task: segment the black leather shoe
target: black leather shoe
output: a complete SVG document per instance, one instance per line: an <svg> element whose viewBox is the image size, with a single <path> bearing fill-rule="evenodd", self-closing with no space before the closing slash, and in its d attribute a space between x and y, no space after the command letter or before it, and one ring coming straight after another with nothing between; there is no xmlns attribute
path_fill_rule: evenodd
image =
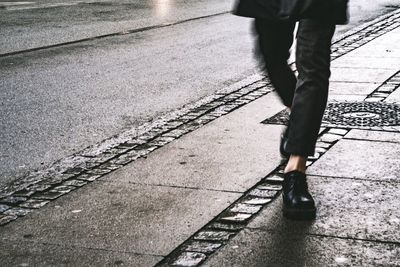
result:
<svg viewBox="0 0 400 267"><path fill-rule="evenodd" d="M286 153L286 148L288 140L288 128L286 128L284 132L283 132L281 136L280 147L280 152L281 156L285 158L289 158L290 155L287 151Z"/></svg>
<svg viewBox="0 0 400 267"><path fill-rule="evenodd" d="M297 171L292 171L284 175L283 190L283 215L287 218L291 219L304 220L311 220L315 218L316 214L316 209L314 201L312 197L308 191L308 188L305 174L301 172Z"/></svg>

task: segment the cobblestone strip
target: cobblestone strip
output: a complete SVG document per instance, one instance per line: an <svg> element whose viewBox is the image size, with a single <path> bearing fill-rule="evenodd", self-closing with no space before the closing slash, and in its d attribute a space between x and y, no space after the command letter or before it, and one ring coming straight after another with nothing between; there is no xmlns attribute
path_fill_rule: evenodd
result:
<svg viewBox="0 0 400 267"><path fill-rule="evenodd" d="M145 157L149 153L186 134L201 127L219 117L229 113L242 106L271 92L272 88L266 79L261 79L229 92L221 91L207 98L206 102L171 119L163 122L138 135L128 133L126 138L121 142L106 140L107 145L103 147L90 147L62 160L63 164L55 164L46 170L33 173L19 180L15 184L3 189L0 193L0 226L4 225L35 210L40 208L59 197L79 188L141 157ZM400 25L400 10L384 17L368 27L341 39L333 45L334 57L343 55L357 48ZM232 220L246 219L250 218L249 213L243 213L238 217L226 217ZM262 195L265 191L255 191ZM253 205L248 203L244 204Z"/></svg>

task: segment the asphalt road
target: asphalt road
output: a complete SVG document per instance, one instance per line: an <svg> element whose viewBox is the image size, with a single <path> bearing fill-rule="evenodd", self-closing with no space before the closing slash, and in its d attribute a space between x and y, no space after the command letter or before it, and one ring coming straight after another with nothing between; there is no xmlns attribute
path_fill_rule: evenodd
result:
<svg viewBox="0 0 400 267"><path fill-rule="evenodd" d="M70 1L0 2L0 115L0 188L32 170L45 167L55 161L125 130L166 114L257 72L257 65L252 57L252 40L250 28L251 20L230 15L232 1L192 1L164 0L138 1ZM351 24L338 27L337 35L361 23L393 9L397 1L351 0ZM67 45L63 43L104 35L133 30L138 32L83 41ZM45 48L53 45L57 47Z"/></svg>

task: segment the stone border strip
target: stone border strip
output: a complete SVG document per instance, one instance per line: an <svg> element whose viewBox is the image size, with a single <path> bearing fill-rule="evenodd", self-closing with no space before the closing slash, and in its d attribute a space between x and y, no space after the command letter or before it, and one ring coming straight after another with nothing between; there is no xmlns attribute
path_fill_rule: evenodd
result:
<svg viewBox="0 0 400 267"><path fill-rule="evenodd" d="M202 104L170 120L161 123L137 136L129 136L120 142L113 142L105 148L88 148L66 159L67 165L56 165L42 172L30 174L14 186L5 189L0 195L0 226L4 225L35 210L40 208L59 197L85 185L141 157L145 157L149 153L186 134L197 129L219 117L229 113L238 108L267 94L273 90L268 81L261 79L229 92L221 91L211 96ZM396 10L389 15L385 15L381 19L377 19L375 24L345 37L333 44L333 51L335 59L400 26L400 10Z"/></svg>

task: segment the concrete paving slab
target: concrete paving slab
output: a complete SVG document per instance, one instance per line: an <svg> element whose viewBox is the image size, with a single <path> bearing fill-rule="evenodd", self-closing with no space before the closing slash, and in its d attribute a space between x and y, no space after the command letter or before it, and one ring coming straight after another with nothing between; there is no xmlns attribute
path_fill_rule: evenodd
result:
<svg viewBox="0 0 400 267"><path fill-rule="evenodd" d="M377 68L382 69L392 69L396 70L400 69L400 62L398 58L386 57L375 57L355 56L350 54L343 57L341 57L332 61L332 67L337 68L369 68L373 69Z"/></svg>
<svg viewBox="0 0 400 267"><path fill-rule="evenodd" d="M350 55L353 57L359 57L364 56L364 58L368 58L368 57L373 59L378 57L381 58L388 58L399 59L400 55L400 50L399 48L389 47L387 45L383 45L379 46L375 45L376 46L369 46L360 51L356 50Z"/></svg>
<svg viewBox="0 0 400 267"><path fill-rule="evenodd" d="M283 109L275 94L269 94L201 128L171 143L148 155L147 159L141 159L109 175L106 179L115 183L124 182L132 182L140 184L151 184L234 191L243 192L255 184L275 168L281 160L278 147L280 134L283 130L283 126L275 125L266 125L259 123Z"/></svg>
<svg viewBox="0 0 400 267"><path fill-rule="evenodd" d="M349 57L363 57L367 60L370 57L372 61L375 58L389 58L398 59L400 56L400 47L398 43L400 40L395 40L391 37L386 37L386 42L388 43L383 43L384 39L379 39L380 43L379 44L375 43L369 43L358 49L353 51L348 54Z"/></svg>
<svg viewBox="0 0 400 267"><path fill-rule="evenodd" d="M343 68L331 68L332 73L330 81L335 82L353 82L382 83L398 71L391 69L381 69L359 68L355 69Z"/></svg>
<svg viewBox="0 0 400 267"><path fill-rule="evenodd" d="M395 132L372 131L371 131L354 129L349 132L345 137L347 139L369 140L371 141L392 142L400 143L400 134Z"/></svg>
<svg viewBox="0 0 400 267"><path fill-rule="evenodd" d="M315 199L317 207L317 217L315 221L311 222L298 222L285 219L282 215L282 202L281 197L276 200L256 217L254 221L249 224L249 228L269 230L282 233L300 234L298 233L339 237L344 238L375 240L381 242L398 242L400 235L398 229L400 222L400 213L398 209L400 202L396 192L400 191L400 184L396 183L334 178L318 177L308 176L309 186Z"/></svg>
<svg viewBox="0 0 400 267"><path fill-rule="evenodd" d="M334 82L330 82L329 87L329 92L330 94L339 95L361 95L365 96L369 94L375 90L379 85L380 84L374 83L362 83Z"/></svg>
<svg viewBox="0 0 400 267"><path fill-rule="evenodd" d="M245 267L255 266L329 266L397 266L399 263L398 257L400 252L400 247L392 244L384 244L340 239L327 237L311 236L299 234L287 234L280 232L273 232L258 230L252 230L246 229L233 239L229 244L214 255L202 266L247 266Z"/></svg>
<svg viewBox="0 0 400 267"><path fill-rule="evenodd" d="M366 97L366 95L358 95L340 94L332 94L328 95L328 101L342 102L349 101L363 101Z"/></svg>
<svg viewBox="0 0 400 267"><path fill-rule="evenodd" d="M400 57L400 28L398 28L372 41L353 51L346 55L346 57L358 57L360 56L366 58L371 57L376 58L374 57L387 58L396 58Z"/></svg>
<svg viewBox="0 0 400 267"><path fill-rule="evenodd" d="M339 177L359 178L384 181L400 181L398 174L400 173L399 157L400 151L400 144L369 141L359 141L342 139L336 144L315 163L308 169L308 173L312 175Z"/></svg>
<svg viewBox="0 0 400 267"><path fill-rule="evenodd" d="M113 251L92 249L88 249L83 247L69 247L61 245L46 244L24 240L20 240L18 241L12 241L8 242L0 241L0 259L2 266L152 266L162 259L162 257L149 255L143 255L132 253L128 253Z"/></svg>
<svg viewBox="0 0 400 267"><path fill-rule="evenodd" d="M132 184L116 185L104 182L98 182L89 186L76 191L50 204L37 212L32 213L0 229L0 239L4 242L23 239L24 236L30 236L32 241L36 242L87 248L156 255L166 255L224 209L231 203L238 198L240 194L211 191L176 188L134 185Z"/></svg>

